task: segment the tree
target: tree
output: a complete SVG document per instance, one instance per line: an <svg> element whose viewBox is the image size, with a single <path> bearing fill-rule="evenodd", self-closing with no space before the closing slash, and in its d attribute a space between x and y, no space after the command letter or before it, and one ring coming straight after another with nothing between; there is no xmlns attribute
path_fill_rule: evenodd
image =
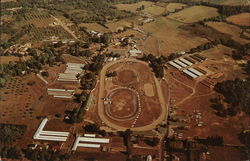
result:
<svg viewBox="0 0 250 161"><path fill-rule="evenodd" d="M84 130L88 132L93 133L100 131L100 129L98 125L96 124L88 124L84 126Z"/></svg>
<svg viewBox="0 0 250 161"><path fill-rule="evenodd" d="M5 86L6 80L4 78L0 78L0 88Z"/></svg>
<svg viewBox="0 0 250 161"><path fill-rule="evenodd" d="M91 72L91 73L84 74L86 75L84 77L87 79L94 79L95 78L95 74Z"/></svg>
<svg viewBox="0 0 250 161"><path fill-rule="evenodd" d="M145 139L145 143L153 147L159 144L159 138L154 137L152 138L147 138Z"/></svg>
<svg viewBox="0 0 250 161"><path fill-rule="evenodd" d="M42 76L48 77L49 76L49 72L48 71L44 71L40 74L42 74Z"/></svg>
<svg viewBox="0 0 250 161"><path fill-rule="evenodd" d="M79 98L79 102L83 102L87 100L86 96L82 95L80 95Z"/></svg>
<svg viewBox="0 0 250 161"><path fill-rule="evenodd" d="M21 160L24 156L24 155L21 150L20 148L16 147L11 147L9 150L8 148L7 155L8 158L17 159Z"/></svg>
<svg viewBox="0 0 250 161"><path fill-rule="evenodd" d="M104 33L101 37L101 38L100 42L106 45L108 45L110 40L109 35L110 34Z"/></svg>

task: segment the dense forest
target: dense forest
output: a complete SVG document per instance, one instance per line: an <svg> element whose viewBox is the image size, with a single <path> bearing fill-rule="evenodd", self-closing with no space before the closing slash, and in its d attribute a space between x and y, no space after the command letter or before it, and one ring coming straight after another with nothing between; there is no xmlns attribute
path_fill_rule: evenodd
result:
<svg viewBox="0 0 250 161"><path fill-rule="evenodd" d="M224 96L225 100L225 102L229 103L229 107L228 108L224 108L224 107L221 103L218 107L217 105L217 109L220 113L220 114L224 116L229 115L234 115L242 111L248 114L250 114L250 108L249 103L250 105L250 81L248 80L242 80L238 78L234 79L236 80L227 80L216 84L215 89L218 93L220 93Z"/></svg>

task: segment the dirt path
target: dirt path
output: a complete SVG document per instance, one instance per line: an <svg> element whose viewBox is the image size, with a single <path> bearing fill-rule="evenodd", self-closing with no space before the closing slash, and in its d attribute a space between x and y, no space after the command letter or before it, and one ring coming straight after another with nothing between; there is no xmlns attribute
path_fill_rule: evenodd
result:
<svg viewBox="0 0 250 161"><path fill-rule="evenodd" d="M71 36L77 40L79 40L77 36L75 35L73 31L68 28L61 20L57 18L52 15L50 16L55 19L60 26L64 28L63 29L67 31L70 35L73 35Z"/></svg>
<svg viewBox="0 0 250 161"><path fill-rule="evenodd" d="M194 87L187 85L173 77L174 80L183 85L190 88L191 90L192 88L192 93L186 97L182 100L175 104L173 105L176 106L177 106L181 104L193 96L196 92L196 86L198 85L197 81L194 86Z"/></svg>
<svg viewBox="0 0 250 161"><path fill-rule="evenodd" d="M99 88L98 107L98 114L102 121L103 121L107 124L106 125L116 130L121 131L125 131L127 128L117 125L111 122L106 118L104 109L103 104L103 100L101 99L105 97L103 90L104 92L104 85L106 70L111 66L117 63L128 61L140 63L147 65L149 65L145 62L143 62L135 59L127 58L128 59L124 59L109 63L104 66L100 74L100 84ZM166 104L159 81L154 77L155 82L158 96L162 112L158 118L150 124L145 126L139 127L131 128L131 130L136 131L145 131L154 129L156 126L166 119L167 108Z"/></svg>

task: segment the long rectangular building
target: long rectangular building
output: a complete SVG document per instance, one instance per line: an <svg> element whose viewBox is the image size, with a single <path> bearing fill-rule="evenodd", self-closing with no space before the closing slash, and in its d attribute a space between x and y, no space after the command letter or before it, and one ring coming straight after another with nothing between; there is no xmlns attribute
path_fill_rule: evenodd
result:
<svg viewBox="0 0 250 161"><path fill-rule="evenodd" d="M188 66L187 65L178 60L174 60L174 62L184 68Z"/></svg>
<svg viewBox="0 0 250 161"><path fill-rule="evenodd" d="M79 137L79 142L86 142L101 143L109 143L109 139L101 138L86 137Z"/></svg>
<svg viewBox="0 0 250 161"><path fill-rule="evenodd" d="M91 148L100 148L100 144L90 144L82 143L78 143L78 147L82 147Z"/></svg>
<svg viewBox="0 0 250 161"><path fill-rule="evenodd" d="M69 134L69 132L65 132L51 131L42 131L41 130L40 135L49 135L62 136L68 136Z"/></svg>
<svg viewBox="0 0 250 161"><path fill-rule="evenodd" d="M189 57L185 57L184 59L192 63L192 64L196 64L197 62Z"/></svg>
<svg viewBox="0 0 250 161"><path fill-rule="evenodd" d="M203 60L199 58L194 55L191 55L190 57L199 62L202 62Z"/></svg>
<svg viewBox="0 0 250 161"><path fill-rule="evenodd" d="M188 70L195 74L199 76L202 76L203 74L197 70L193 68L188 68Z"/></svg>
<svg viewBox="0 0 250 161"><path fill-rule="evenodd" d="M184 73L192 78L195 78L193 79L197 78L197 75L196 75L191 72L187 70L183 70L183 74Z"/></svg>
<svg viewBox="0 0 250 161"><path fill-rule="evenodd" d="M194 64L189 61L183 58L181 58L178 60L188 65L189 66L190 66Z"/></svg>
<svg viewBox="0 0 250 161"><path fill-rule="evenodd" d="M179 70L179 69L183 68L182 67L172 61L167 62L172 66Z"/></svg>

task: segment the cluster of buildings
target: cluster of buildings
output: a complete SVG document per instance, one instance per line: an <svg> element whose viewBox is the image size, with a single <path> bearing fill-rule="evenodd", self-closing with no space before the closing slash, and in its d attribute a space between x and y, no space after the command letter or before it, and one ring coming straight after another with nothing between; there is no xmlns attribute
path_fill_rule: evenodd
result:
<svg viewBox="0 0 250 161"><path fill-rule="evenodd" d="M203 122L201 121L200 121L202 117L201 114L202 113L197 110L192 111L194 112L196 125L199 127L202 127L203 126Z"/></svg>
<svg viewBox="0 0 250 161"><path fill-rule="evenodd" d="M155 21L154 20L154 18L152 18L152 15L148 13L141 13L143 14L139 14L144 18L141 20L141 25Z"/></svg>
<svg viewBox="0 0 250 161"><path fill-rule="evenodd" d="M66 66L67 66L65 71L63 72L65 73L59 73L57 80L59 81L70 82L78 82L80 81L78 77L77 79L77 75L82 73L84 66L84 64L71 63L67 63Z"/></svg>
<svg viewBox="0 0 250 161"><path fill-rule="evenodd" d="M96 138L96 135L94 134L84 134L84 136L78 136L75 141L73 146L72 149L74 152L77 148L77 147L94 148L100 148L101 146L101 144L108 144L110 140L106 138Z"/></svg>
<svg viewBox="0 0 250 161"><path fill-rule="evenodd" d="M33 137L33 139L38 140L56 141L64 142L66 141L69 134L69 132L65 132L53 131L47 131L43 130L45 126L48 121L48 118L44 118L40 124L40 125L35 133Z"/></svg>
<svg viewBox="0 0 250 161"><path fill-rule="evenodd" d="M110 62L118 60L117 59L117 57L107 57L105 60L105 62Z"/></svg>
<svg viewBox="0 0 250 161"><path fill-rule="evenodd" d="M66 142L68 138L69 134L69 132L53 131L49 131L43 130L49 120L47 117L43 119L35 133L33 137L33 139L38 140L51 141L62 142ZM73 152L74 151L77 150L78 147L93 148L99 148L104 144L108 144L110 141L110 139L104 138L97 138L95 134L84 134L84 136L77 136L72 147Z"/></svg>
<svg viewBox="0 0 250 161"><path fill-rule="evenodd" d="M4 51L4 53L15 54L19 54L24 55L28 54L28 49L31 48L31 43L27 43L23 45L19 44L13 45Z"/></svg>
<svg viewBox="0 0 250 161"><path fill-rule="evenodd" d="M100 38L103 34L97 31L92 30L88 32L92 37L95 37L96 36Z"/></svg>
<svg viewBox="0 0 250 161"><path fill-rule="evenodd" d="M197 67L190 67L193 65L197 63L198 62L202 62L206 60L206 58L197 54L187 57L183 58L179 58L172 61L169 61L168 63L175 68L181 71L188 76L194 79L195 79L201 76L206 74L207 73L203 70Z"/></svg>

